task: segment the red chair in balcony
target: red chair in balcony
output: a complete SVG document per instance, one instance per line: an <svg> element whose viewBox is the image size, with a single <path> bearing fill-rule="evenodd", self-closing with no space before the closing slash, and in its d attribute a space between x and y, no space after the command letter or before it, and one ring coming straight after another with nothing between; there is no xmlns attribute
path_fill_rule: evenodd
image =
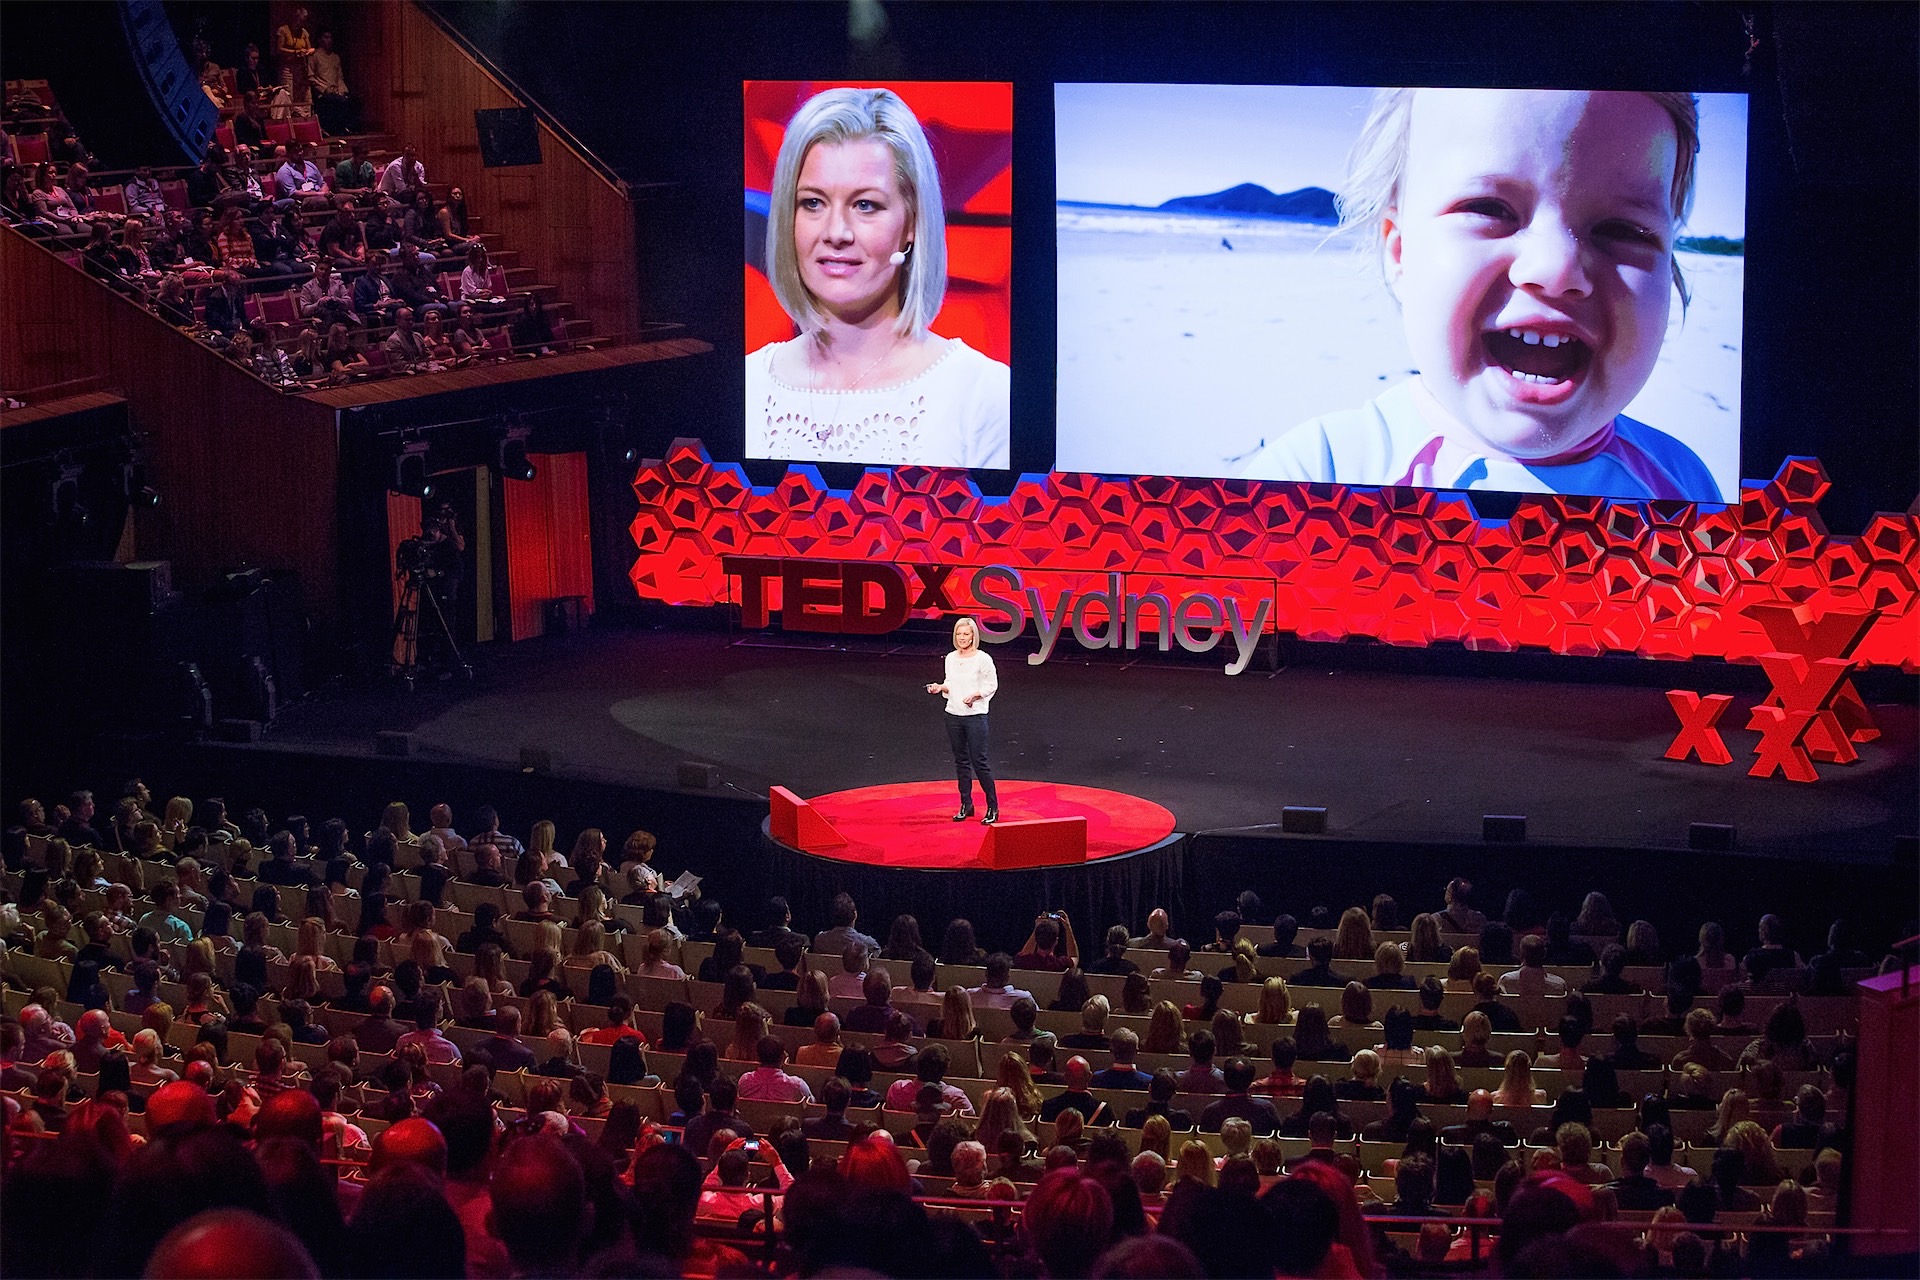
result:
<svg viewBox="0 0 1920 1280"><path fill-rule="evenodd" d="M262 320L272 326L297 326L299 322L296 298L292 290L274 293L255 295L258 301Z"/></svg>
<svg viewBox="0 0 1920 1280"><path fill-rule="evenodd" d="M321 126L316 118L295 119L291 124L291 133L294 140L313 145L320 145L323 141Z"/></svg>
<svg viewBox="0 0 1920 1280"><path fill-rule="evenodd" d="M237 144L236 138L233 126L230 122L224 122L217 125L215 131L215 140L220 146L228 151L232 151Z"/></svg>
<svg viewBox="0 0 1920 1280"><path fill-rule="evenodd" d="M93 203L97 211L123 217L128 213L123 187L117 185L93 191Z"/></svg>
<svg viewBox="0 0 1920 1280"><path fill-rule="evenodd" d="M161 196L168 208L183 213L189 209L189 201L186 184L183 180L171 179L160 182Z"/></svg>
<svg viewBox="0 0 1920 1280"><path fill-rule="evenodd" d="M269 121L264 126L264 132L269 142L278 145L285 145L291 142L293 137L292 127L290 123L285 121Z"/></svg>
<svg viewBox="0 0 1920 1280"><path fill-rule="evenodd" d="M506 273L503 268L495 266L490 269L488 277L489 287L493 294L500 297L505 297L508 293L508 286Z"/></svg>
<svg viewBox="0 0 1920 1280"><path fill-rule="evenodd" d="M20 164L46 164L50 156L48 139L44 133L18 134L14 140L15 150Z"/></svg>

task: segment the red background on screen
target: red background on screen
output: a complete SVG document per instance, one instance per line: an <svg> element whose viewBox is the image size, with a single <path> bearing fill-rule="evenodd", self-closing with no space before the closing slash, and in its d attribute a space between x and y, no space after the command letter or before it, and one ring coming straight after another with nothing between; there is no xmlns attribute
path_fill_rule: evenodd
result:
<svg viewBox="0 0 1920 1280"><path fill-rule="evenodd" d="M941 336L962 339L979 352L1001 363L1011 364L1010 333L1011 200L1012 85L999 82L751 81L744 83L744 188L770 192L776 158L788 119L814 94L837 87L884 88L895 92L913 111L927 134L940 174L947 212L948 285L942 309L932 327ZM776 300L768 280L751 265L744 266L746 351L794 337L796 330ZM955 213L998 217L1004 225L955 226Z"/></svg>

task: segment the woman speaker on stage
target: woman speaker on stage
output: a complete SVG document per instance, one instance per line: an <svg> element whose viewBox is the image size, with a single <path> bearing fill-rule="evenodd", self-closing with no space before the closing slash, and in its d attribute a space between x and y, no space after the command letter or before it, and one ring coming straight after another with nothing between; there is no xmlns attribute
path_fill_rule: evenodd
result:
<svg viewBox="0 0 1920 1280"><path fill-rule="evenodd" d="M987 804L982 824L991 824L998 820L996 784L987 758L989 737L988 716L990 700L998 688L994 661L980 649L978 627L971 617L961 617L955 624L953 634L954 649L945 657L945 682L927 684L926 692L945 696L948 735L954 758L961 804L952 821L958 822L973 817L972 778L978 776Z"/></svg>

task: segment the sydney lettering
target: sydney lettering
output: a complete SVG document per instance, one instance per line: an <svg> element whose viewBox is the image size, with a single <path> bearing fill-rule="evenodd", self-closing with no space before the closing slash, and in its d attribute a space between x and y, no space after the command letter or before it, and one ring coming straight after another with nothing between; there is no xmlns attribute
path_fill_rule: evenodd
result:
<svg viewBox="0 0 1920 1280"><path fill-rule="evenodd" d="M980 639L989 644L1007 643L1021 635L1032 621L1040 646L1027 662L1042 665L1068 633L1083 648L1138 650L1144 634L1152 637L1161 651L1207 652L1230 640L1234 657L1222 669L1233 676L1246 670L1272 618L1271 597L1244 602L1239 597L1195 591L1174 598L1161 591L1127 592L1123 574L1108 573L1105 590L1057 592L1051 601L1015 567L994 564L973 570L965 580L980 609ZM724 572L739 579L743 625L765 627L771 615L770 584L778 584L781 629L848 634L884 634L900 628L914 610L962 611L949 592L956 567L729 556L722 559Z"/></svg>

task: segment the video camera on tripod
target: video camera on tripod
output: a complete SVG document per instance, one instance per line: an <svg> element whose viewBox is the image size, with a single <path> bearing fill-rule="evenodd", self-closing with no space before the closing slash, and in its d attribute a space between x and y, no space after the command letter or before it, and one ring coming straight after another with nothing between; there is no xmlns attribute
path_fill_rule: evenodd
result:
<svg viewBox="0 0 1920 1280"><path fill-rule="evenodd" d="M463 546L450 505L444 504L422 520L421 535L403 540L395 549L395 577L403 583L395 616L392 637L392 670L412 689L418 670L424 666L461 672L469 679L474 675L459 648L441 602L441 595L456 596L459 578L457 558Z"/></svg>
<svg viewBox="0 0 1920 1280"><path fill-rule="evenodd" d="M438 577L447 575L453 568L451 561L461 547L456 522L456 516L450 504L443 503L423 519L420 534L401 541L394 552L396 577L411 575Z"/></svg>
<svg viewBox="0 0 1920 1280"><path fill-rule="evenodd" d="M399 542L395 554L395 576L437 576L443 571L434 564L437 554L435 545L420 537L411 537Z"/></svg>

